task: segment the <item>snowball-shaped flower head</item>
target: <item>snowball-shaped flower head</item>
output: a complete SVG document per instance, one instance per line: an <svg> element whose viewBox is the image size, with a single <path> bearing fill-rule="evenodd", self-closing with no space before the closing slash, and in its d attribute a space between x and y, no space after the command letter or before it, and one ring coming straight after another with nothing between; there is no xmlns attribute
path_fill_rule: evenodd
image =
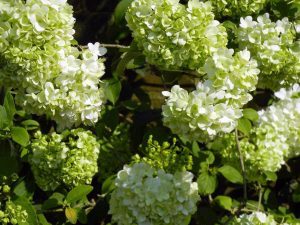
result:
<svg viewBox="0 0 300 225"><path fill-rule="evenodd" d="M279 140L289 146L285 151L282 150L285 157L293 157L300 154L300 148L299 150L300 142L300 88L298 84L294 84L290 89L285 89L283 88L274 94L279 100L266 109L259 112L260 118L257 131L261 132L257 135L265 136L265 139L271 136L274 138L270 139L270 146L273 140ZM269 132L270 129L274 132Z"/></svg>
<svg viewBox="0 0 300 225"><path fill-rule="evenodd" d="M261 73L259 77L259 87L273 89L275 90L282 85L289 86L294 83L299 82L300 62L299 55L300 57L300 44L296 41L295 30L293 24L286 18L277 21L276 23L271 21L268 13L258 17L256 22L249 16L240 19L240 26L238 30L237 39L241 49L248 48L253 58L257 60Z"/></svg>
<svg viewBox="0 0 300 225"><path fill-rule="evenodd" d="M43 135L39 130L35 135L35 139L33 139L30 147L32 151L31 155L29 157L31 168L38 186L45 191L52 191L61 185L70 188L80 184L90 184L93 176L98 172L97 161L99 153L99 146L92 132L81 129L75 129L70 131L66 131L61 134L53 133L49 135Z"/></svg>
<svg viewBox="0 0 300 225"><path fill-rule="evenodd" d="M220 17L222 16L237 17L255 14L258 14L265 6L269 0L238 0L240 1L234 0L213 0L211 2L214 8L214 12Z"/></svg>
<svg viewBox="0 0 300 225"><path fill-rule="evenodd" d="M283 88L274 95L280 100L275 102L264 110L258 112L260 116L258 121L254 127L249 138L245 138L240 141L241 150L245 160L246 165L251 173L262 173L275 172L279 170L288 158L294 157L300 155L300 88L298 84L295 84L292 88L288 89ZM234 135L227 135L216 141L212 148L221 154L225 161L238 162L238 155ZM250 180L255 177L249 177Z"/></svg>
<svg viewBox="0 0 300 225"><path fill-rule="evenodd" d="M17 0L5 0L0 2L0 75L1 85L14 88L16 95L16 103L24 107L27 112L40 115L45 114L56 121L61 128L68 127L82 123L89 125L93 124L97 121L100 114L101 106L104 100L102 88L100 86L99 79L104 75L104 67L103 60L98 56L102 56L105 52L99 47L99 43L94 44L89 44L87 49L80 51L76 48L71 46L74 41L73 35L74 33L73 26L75 21L72 14L72 7L63 0L31 0L27 1Z"/></svg>
<svg viewBox="0 0 300 225"><path fill-rule="evenodd" d="M233 225L275 225L279 224L277 223L272 215L268 215L262 212L254 212L250 214L243 214L233 220L230 224Z"/></svg>
<svg viewBox="0 0 300 225"><path fill-rule="evenodd" d="M205 59L219 48L225 47L227 43L227 34L225 29L218 21L214 20L214 15L212 11L212 7L210 2L202 2L198 0L190 0L186 6L181 4L178 0L134 0L126 13L126 18L129 27L133 32L133 36L140 49L142 49L149 63L164 69L186 69L195 70L199 69L203 66Z"/></svg>
<svg viewBox="0 0 300 225"><path fill-rule="evenodd" d="M215 137L219 132L229 133L236 127L237 121L242 115L242 110L234 104L230 104L230 100L226 99L226 91L213 88L208 82L198 84L196 90L189 92L183 89L177 85L173 86L170 92L162 92L167 97L165 105L162 108L163 120L164 124L170 128L172 132L189 140L207 141Z"/></svg>
<svg viewBox="0 0 300 225"><path fill-rule="evenodd" d="M180 225L187 225L192 214L196 212L196 204L199 200L198 190L198 186L196 182L192 182L193 176L190 172L178 172L173 175L160 170L156 174L155 170L148 165L143 163L135 163L132 167L124 166L123 170L119 171L115 182L116 188L111 195L110 204L110 209L109 213L112 214L112 220L119 225L130 225L134 224L143 225L161 225L165 224Z"/></svg>
<svg viewBox="0 0 300 225"><path fill-rule="evenodd" d="M245 50L238 52L234 55L234 50L232 49L222 48L224 49L218 49L211 57L207 59L204 66L204 70L208 76L208 80L212 81L212 85L215 89L227 91L226 98L231 98L233 103L237 104L240 108L242 106L252 99L252 96L248 92L255 90L258 78L259 71L257 68L257 62L250 58L250 52L247 50Z"/></svg>

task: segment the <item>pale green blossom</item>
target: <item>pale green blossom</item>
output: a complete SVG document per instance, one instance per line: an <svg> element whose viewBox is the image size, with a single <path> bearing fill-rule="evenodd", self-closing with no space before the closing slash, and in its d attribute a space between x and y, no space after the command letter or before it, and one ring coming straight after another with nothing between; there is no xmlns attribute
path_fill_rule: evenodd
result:
<svg viewBox="0 0 300 225"><path fill-rule="evenodd" d="M218 21L214 20L214 15L212 11L212 7L210 2L203 2L196 0L192 0L188 2L187 6L183 5L177 0L134 0L128 9L126 15L126 19L135 41L146 56L148 63L152 64L164 69L181 69L200 70L208 56L209 56L219 48L226 47L227 41L227 34L225 29Z"/></svg>
<svg viewBox="0 0 300 225"><path fill-rule="evenodd" d="M41 115L45 114L49 117L57 122L60 129L74 125L78 125L82 123L86 125L92 125L97 122L105 99L103 93L99 80L104 75L104 68L103 59L99 58L106 51L102 48L100 48L99 43L89 44L87 49L81 50L71 45L75 42L73 35L75 33L73 28L75 20L72 14L72 8L65 0L30 0L26 1L16 0L3 0L0 4L1 8L0 27L0 85L13 88L16 95L16 103L21 106L28 112L34 114Z"/></svg>
<svg viewBox="0 0 300 225"><path fill-rule="evenodd" d="M271 21L269 14L265 14L258 17L256 22L251 16L248 16L240 19L240 26L238 29L237 40L241 49L247 48L251 53L252 57L258 61L260 72L258 86L264 88L269 88L275 90L282 86L289 86L295 83L299 82L300 64L300 49L299 42L294 41L296 40L294 25L286 18L277 21L276 23Z"/></svg>
<svg viewBox="0 0 300 225"><path fill-rule="evenodd" d="M116 188L111 195L110 204L110 209L109 213L112 214L112 220L119 225L130 225L134 224L141 225L161 225L165 224L176 225L188 225L191 215L196 212L196 204L200 198L198 194L198 186L196 182L192 182L193 176L190 172L177 172L174 174L167 173L162 170L158 170L156 174L155 170L148 165L143 163L135 163L132 167L124 166L123 170L119 171L115 182Z"/></svg>
<svg viewBox="0 0 300 225"><path fill-rule="evenodd" d="M264 8L269 1L270 0L218 0L213 0L209 2L211 2L214 8L214 10L219 17L223 16L236 17L257 14Z"/></svg>

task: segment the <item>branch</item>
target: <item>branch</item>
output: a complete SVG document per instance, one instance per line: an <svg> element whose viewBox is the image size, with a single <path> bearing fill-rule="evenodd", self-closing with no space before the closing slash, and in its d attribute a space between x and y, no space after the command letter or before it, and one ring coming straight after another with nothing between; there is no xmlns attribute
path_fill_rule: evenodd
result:
<svg viewBox="0 0 300 225"><path fill-rule="evenodd" d="M129 46L122 45L116 44L100 44L101 47L110 48L115 48L128 49L131 47Z"/></svg>
<svg viewBox="0 0 300 225"><path fill-rule="evenodd" d="M245 206L247 202L247 188L246 177L246 173L245 169L243 156L241 151L240 144L238 136L238 131L236 127L235 130L235 139L237 147L238 153L239 153L240 165L242 170L243 182L243 206Z"/></svg>

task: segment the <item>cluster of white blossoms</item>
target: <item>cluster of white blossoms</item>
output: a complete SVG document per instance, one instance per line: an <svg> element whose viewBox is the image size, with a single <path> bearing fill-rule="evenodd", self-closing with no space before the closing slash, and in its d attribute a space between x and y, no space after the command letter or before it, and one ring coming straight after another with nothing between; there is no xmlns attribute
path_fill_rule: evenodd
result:
<svg viewBox="0 0 300 225"><path fill-rule="evenodd" d="M269 1L270 0L238 0L240 1L234 0L214 0L212 1L211 1L214 7L214 10L218 16L225 16L236 17L248 15L257 14L264 8Z"/></svg>
<svg viewBox="0 0 300 225"><path fill-rule="evenodd" d="M274 154L281 154L285 157L291 158L300 154L300 148L299 150L300 142L300 87L297 83L289 89L282 88L274 94L279 100L270 106L265 110L259 111L260 119L258 123L258 127L255 131L260 139L265 141L264 146L267 147L274 145L273 149L277 149L278 153L274 151ZM280 147L277 147L275 142L281 142Z"/></svg>
<svg viewBox="0 0 300 225"><path fill-rule="evenodd" d="M233 56L233 50L229 49L219 49L212 57L207 59L203 69L207 75L207 81L198 84L195 91L189 92L185 90L177 85L173 86L170 92L166 91L162 94L167 97L165 105L162 106L163 122L167 126L176 134L189 140L193 140L205 142L214 138L219 133L230 133L236 127L238 119L242 117L242 106L251 100L252 96L248 92L255 90L259 72L256 61L251 59L249 51L245 50L237 53Z"/></svg>
<svg viewBox="0 0 300 225"><path fill-rule="evenodd" d="M95 123L100 115L101 106L104 100L104 95L99 80L104 74L104 69L103 59L99 58L105 53L105 50L100 48L99 43L93 44L89 44L87 49L81 50L71 46L75 41L73 36L75 32L73 29L75 19L72 14L72 7L64 0L30 0L26 1L18 0L5 0L0 2L0 76L1 80L0 84L13 88L16 94L16 103L23 107L27 112L39 115L45 114L56 121L60 128L69 127L83 123L88 126Z"/></svg>
<svg viewBox="0 0 300 225"><path fill-rule="evenodd" d="M261 73L259 77L259 81L258 86L264 88L269 88L275 90L282 86L290 86L294 83L298 83L300 80L299 76L300 70L300 43L296 39L296 31L293 24L286 18L277 21L276 23L271 21L267 13L258 17L256 22L251 16L248 16L240 19L240 25L237 34L237 40L241 49L247 48L251 53L252 57L257 60Z"/></svg>
<svg viewBox="0 0 300 225"><path fill-rule="evenodd" d="M204 2L197 0L190 0L186 6L180 3L179 0L134 0L128 9L126 15L126 19L129 27L133 32L133 36L135 41L146 57L148 63L155 65L163 69L177 69L200 70L208 56L209 56L219 48L226 48L227 40L227 36L226 29L216 20L214 20L214 15L212 6L210 2Z"/></svg>
<svg viewBox="0 0 300 225"><path fill-rule="evenodd" d="M274 94L279 100L275 102L264 110L259 111L259 120L252 129L250 137L240 140L240 147L245 160L246 165L251 173L248 173L248 180L255 180L255 176L251 176L251 174L262 173L275 172L280 169L287 159L300 155L300 88L298 84L294 84L290 89L283 88ZM238 161L237 149L234 134L224 135L221 139L216 141L212 148L220 153L225 161L233 162Z"/></svg>
<svg viewBox="0 0 300 225"><path fill-rule="evenodd" d="M98 167L97 162L100 146L95 137L91 132L80 128L78 129L74 129L70 131L66 130L62 134L52 133L48 135L43 135L40 131L36 132L33 140L30 146L31 152L29 160L36 184L44 191L52 191L62 185L67 188L71 188L80 184L90 184L94 175L98 172Z"/></svg>
<svg viewBox="0 0 300 225"><path fill-rule="evenodd" d="M116 188L111 195L110 204L110 209L109 213L112 214L112 221L120 225L130 225L134 224L145 225L162 225L166 224L175 225L186 225L189 223L191 215L196 212L196 204L200 198L198 194L198 186L196 182L192 182L193 176L190 172L177 172L173 175L160 170L156 171L148 165L143 163L137 163L132 165L132 167L124 166L123 170L119 171L115 182Z"/></svg>
<svg viewBox="0 0 300 225"><path fill-rule="evenodd" d="M272 215L268 215L262 212L254 212L250 214L242 214L238 217L237 217L229 224L232 225L278 225L278 223L277 223Z"/></svg>

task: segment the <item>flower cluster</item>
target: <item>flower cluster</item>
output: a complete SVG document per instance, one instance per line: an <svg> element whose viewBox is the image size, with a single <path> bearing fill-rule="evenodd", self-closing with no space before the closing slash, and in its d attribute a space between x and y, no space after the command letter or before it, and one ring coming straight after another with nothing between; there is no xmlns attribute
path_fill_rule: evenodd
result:
<svg viewBox="0 0 300 225"><path fill-rule="evenodd" d="M265 110L259 112L260 116L260 120L258 126L256 130L257 136L261 136L261 140L264 136L265 140L269 140L270 144L265 144L265 146L270 146L272 142L276 142L280 141L282 150L284 157L292 157L296 156L300 154L299 148L300 144L300 87L297 83L289 89L285 89L283 88L274 94L279 100L271 105ZM285 149L282 145L286 145ZM277 145L274 143L274 147Z"/></svg>
<svg viewBox="0 0 300 225"><path fill-rule="evenodd" d="M29 162L37 184L39 187L45 191L54 190L61 185L70 188L80 184L87 184L91 183L93 177L98 171L97 161L99 153L99 145L92 133L79 128L69 131L65 130L62 134L52 133L49 135L44 135L39 131L35 133L35 139L33 139L30 147L32 152L29 157Z"/></svg>
<svg viewBox="0 0 300 225"><path fill-rule="evenodd" d="M254 212L250 214L243 214L233 220L230 224L233 225L275 225L279 224L277 223L272 215L268 215L262 212Z"/></svg>
<svg viewBox="0 0 300 225"><path fill-rule="evenodd" d="M28 214L27 212L21 205L17 204L11 200L11 192L12 194L11 187L12 187L14 182L18 179L18 175L16 174L11 174L9 177L5 176L0 176L0 223L4 225L9 224L27 224Z"/></svg>
<svg viewBox="0 0 300 225"><path fill-rule="evenodd" d="M98 58L104 54L103 49L99 49L99 43L94 44L89 44L87 49L80 51L71 45L74 41L73 36L74 32L73 27L74 23L74 19L72 15L72 7L65 1L31 0L27 1L17 0L8 0L0 3L0 63L1 67L0 71L1 85L3 85L14 88L16 95L16 103L24 107L27 112L40 115L45 114L56 121L61 128L68 127L82 123L89 125L94 124L98 119L104 99L103 91L98 81L104 73L104 68L103 59Z"/></svg>
<svg viewBox="0 0 300 225"><path fill-rule="evenodd" d="M257 14L265 7L269 0L238 0L240 1L232 0L213 0L215 1L211 1L214 7L214 10L218 16L222 16L237 17L255 14Z"/></svg>
<svg viewBox="0 0 300 225"><path fill-rule="evenodd" d="M208 56L209 56L219 48L226 47L227 41L227 35L226 30L218 21L214 20L214 15L212 11L212 7L210 2L202 2L198 0L192 0L188 2L187 6L183 5L177 0L135 0L127 10L126 19L129 27L133 32L134 39L145 55L148 62L163 69L179 69L200 70Z"/></svg>
<svg viewBox="0 0 300 225"><path fill-rule="evenodd" d="M259 111L260 119L252 130L250 137L240 140L240 147L249 171L251 171L248 177L249 181L256 177L250 177L251 174L274 172L278 171L285 162L286 159L300 155L299 147L300 141L300 89L299 85L295 85L289 89L282 89L274 94L281 100L274 103L265 110ZM237 147L235 142L235 138L233 134L225 135L222 138L215 140L211 147L216 150L221 154L225 161L238 162L238 158Z"/></svg>
<svg viewBox="0 0 300 225"><path fill-rule="evenodd" d="M240 19L240 26L237 33L237 40L241 49L247 48L251 53L254 59L256 59L259 64L259 68L261 72L258 85L263 88L268 88L276 90L281 86L290 86L291 84L299 82L300 62L299 55L300 57L300 49L299 42L295 42L295 30L293 24L286 18L277 21L276 23L271 21L268 13L258 17L256 22L249 16Z"/></svg>
<svg viewBox="0 0 300 225"><path fill-rule="evenodd" d="M8 200L5 205L5 210L0 210L0 223L4 225L10 224L14 225L19 224L28 224L27 220L28 216L28 215L27 211L23 209L21 205L18 205L9 200ZM1 207L1 203L0 205Z"/></svg>
<svg viewBox="0 0 300 225"><path fill-rule="evenodd" d="M164 124L170 128L175 133L189 140L207 141L213 138L219 133L229 133L236 127L237 121L242 115L241 107L253 98L248 92L255 90L259 72L256 61L251 59L249 51L245 50L237 53L233 56L233 50L224 48L225 49L218 49L211 57L207 59L203 68L207 75L207 81L203 83L199 83L195 91L189 92L176 85L172 87L171 92L163 92L163 95L167 97L166 104L162 107Z"/></svg>
<svg viewBox="0 0 300 225"><path fill-rule="evenodd" d="M259 71L257 68L257 62L250 57L250 52L247 50L245 50L238 52L234 55L234 50L225 48L223 49L219 49L211 57L207 59L204 66L204 70L207 75L208 80L212 81L212 86L217 90L222 90L226 91L225 99L230 99L232 104L236 104L239 108L244 105L252 99L252 96L248 92L255 90L257 83Z"/></svg>
<svg viewBox="0 0 300 225"><path fill-rule="evenodd" d="M160 170L156 171L148 165L143 163L136 163L132 167L124 166L124 169L119 172L115 181L116 188L111 195L110 204L110 209L109 213L112 214L112 220L120 225L145 224L150 224L161 225L165 224L182 225L188 225L190 217L196 210L196 204L199 200L198 190L198 186L196 182L192 182L193 176L190 172L178 172L173 175Z"/></svg>
<svg viewBox="0 0 300 225"><path fill-rule="evenodd" d="M174 137L172 145L168 142L163 142L161 146L158 141L153 140L151 135L148 140L147 145L144 152L143 152L145 156L141 157L138 154L133 157L134 162L138 163L139 162L143 162L149 164L153 168L158 169L162 169L169 173L174 173L177 171L184 171L192 169L193 163L192 157L189 152L189 149L185 148L181 148L175 144L177 141Z"/></svg>

